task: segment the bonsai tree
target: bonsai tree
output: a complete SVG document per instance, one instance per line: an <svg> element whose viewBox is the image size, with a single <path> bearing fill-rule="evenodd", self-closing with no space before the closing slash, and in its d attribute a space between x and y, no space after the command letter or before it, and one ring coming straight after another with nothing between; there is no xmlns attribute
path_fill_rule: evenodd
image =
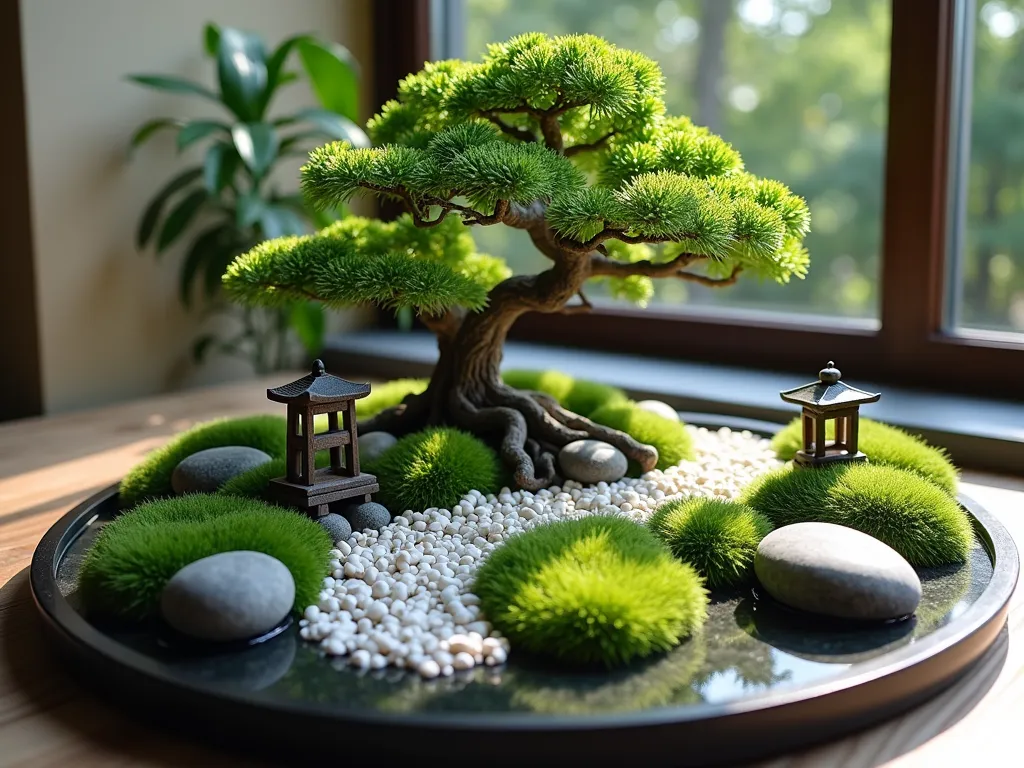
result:
<svg viewBox="0 0 1024 768"><path fill-rule="evenodd" d="M437 336L440 354L428 388L370 419L361 429L404 434L435 424L451 424L493 440L521 488L538 489L554 481L557 448L577 439L594 438L613 444L646 471L656 465L656 449L565 409L547 395L509 388L498 375L505 337L517 318L526 312L585 313L593 308L584 291L589 280L607 280L612 294L643 302L653 293L652 279L674 279L724 288L746 273L782 282L805 275L809 258L801 243L809 227L808 207L782 184L745 173L740 155L725 141L686 118L665 115L662 72L654 61L591 36L527 34L491 47L480 64L454 60L433 63L401 82L398 96L367 124L376 147L365 149L339 141L314 150L301 175L305 193L328 208L362 193L400 202L408 213L392 224L346 219L313 236L270 240L234 261L224 278L229 294L242 303L273 306L306 297L333 305L372 304L391 309L410 307ZM475 252L464 226L508 226L524 230L551 266L540 274L512 276L502 260Z"/></svg>

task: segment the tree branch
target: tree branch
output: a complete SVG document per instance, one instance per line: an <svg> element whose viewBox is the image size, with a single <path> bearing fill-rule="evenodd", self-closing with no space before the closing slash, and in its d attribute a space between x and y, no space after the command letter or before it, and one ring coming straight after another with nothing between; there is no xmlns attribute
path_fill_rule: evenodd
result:
<svg viewBox="0 0 1024 768"><path fill-rule="evenodd" d="M702 254L684 253L680 254L670 261L659 263L646 260L634 262L625 262L617 261L596 253L591 256L591 275L623 278L633 276L644 276L654 278L667 278L671 277L712 287L722 287L734 284L738 279L742 271L742 266L735 266L729 276L722 278L714 278L691 272L687 272L684 268L695 262L707 257Z"/></svg>
<svg viewBox="0 0 1024 768"><path fill-rule="evenodd" d="M581 304L569 305L564 306L558 311L562 314L571 315L588 313L593 310L593 305L584 294L581 289L577 294L580 300Z"/></svg>
<svg viewBox="0 0 1024 768"><path fill-rule="evenodd" d="M537 142L537 137L533 132L527 129L511 125L503 121L496 113L490 112L482 112L480 115L498 127L503 133L524 142Z"/></svg>
<svg viewBox="0 0 1024 768"><path fill-rule="evenodd" d="M655 278L678 276L682 269L695 261L702 259L703 255L683 252L668 262L653 262L649 260L644 260L633 262L624 262L615 260L599 254L591 255L591 272L593 276L626 277L637 275Z"/></svg>
<svg viewBox="0 0 1024 768"><path fill-rule="evenodd" d="M563 138L558 120L557 115L551 112L542 112L539 118L541 131L543 135L545 143L550 149L560 152L563 150Z"/></svg>
<svg viewBox="0 0 1024 768"><path fill-rule="evenodd" d="M599 139L593 142L584 144L578 144L565 148L564 154L567 158L583 152L603 148L616 133L615 131L611 131Z"/></svg>

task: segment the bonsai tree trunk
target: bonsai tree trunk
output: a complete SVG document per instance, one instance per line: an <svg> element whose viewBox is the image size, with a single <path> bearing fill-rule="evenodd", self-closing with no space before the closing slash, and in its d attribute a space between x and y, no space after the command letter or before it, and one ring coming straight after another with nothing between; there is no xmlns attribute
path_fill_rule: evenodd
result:
<svg viewBox="0 0 1024 768"><path fill-rule="evenodd" d="M590 310L590 304L582 297L581 288L591 273L591 254L559 250L553 268L534 276L514 276L492 289L488 306L475 314L453 309L441 317L425 316L423 321L438 335L439 358L428 387L422 394L409 396L403 403L368 420L362 427L363 431L382 430L401 435L434 425L449 424L489 438L498 446L504 463L513 468L516 483L526 489L537 490L553 483L557 475L556 454L563 445L576 440L594 438L611 443L648 472L658 462L657 449L637 442L623 432L602 426L562 408L554 399L543 393L517 390L504 384L499 374L504 342L511 327L523 312L570 312ZM549 238L545 246L548 253L556 255ZM581 303L568 306L573 297L580 296Z"/></svg>

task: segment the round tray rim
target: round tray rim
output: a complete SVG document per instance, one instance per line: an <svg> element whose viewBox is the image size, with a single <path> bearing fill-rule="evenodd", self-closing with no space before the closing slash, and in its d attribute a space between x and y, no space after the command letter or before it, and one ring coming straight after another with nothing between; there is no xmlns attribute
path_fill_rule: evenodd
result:
<svg viewBox="0 0 1024 768"><path fill-rule="evenodd" d="M679 724L735 716L783 708L823 697L846 693L942 657L950 656L941 676L933 672L927 681L917 681L916 701L927 688L930 693L953 682L985 652L1001 631L1019 572L1018 552L1012 539L999 520L968 496L960 493L959 500L972 517L978 537L995 564L992 579L974 603L954 621L914 643L908 644L818 683L763 693L738 701L712 704L672 705L649 710L581 715L545 715L514 713L461 713L456 719L449 713L342 712L314 702L291 702L211 690L166 674L144 655L123 646L88 623L61 594L56 584L56 569L68 547L91 521L94 507L117 494L117 483L97 492L62 516L43 536L33 556L30 575L31 590L38 609L52 633L76 654L167 685L182 692L221 700L245 707L257 707L285 714L388 727L405 726L463 731L585 731ZM682 415L689 424L714 428L727 427L769 436L781 426L770 422L688 413ZM907 702L915 697L905 692Z"/></svg>

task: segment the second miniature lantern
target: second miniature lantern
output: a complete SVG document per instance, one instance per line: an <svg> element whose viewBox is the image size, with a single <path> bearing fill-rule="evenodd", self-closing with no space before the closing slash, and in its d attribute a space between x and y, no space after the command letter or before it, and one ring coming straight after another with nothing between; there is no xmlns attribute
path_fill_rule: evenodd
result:
<svg viewBox="0 0 1024 768"><path fill-rule="evenodd" d="M841 381L841 373L830 360L827 367L820 371L818 381L780 393L782 400L802 406L802 449L795 454L794 461L798 466L811 467L840 462L854 462L867 460L867 456L858 449L859 428L858 423L860 405L878 401L881 393L871 393L846 384ZM835 420L835 436L833 440L826 440L826 425L829 420Z"/></svg>
<svg viewBox="0 0 1024 768"><path fill-rule="evenodd" d="M379 491L376 476L360 472L355 407L355 400L367 396L371 390L368 384L357 384L326 373L322 361L316 360L309 375L288 384L267 390L268 399L287 404L286 477L274 479L270 484L270 492L275 501L298 508L315 517L328 514L330 502L361 496L370 502L370 494ZM321 450L330 450L330 467L315 469L315 453ZM328 420L328 430L317 435L314 431L314 416L326 413Z"/></svg>

